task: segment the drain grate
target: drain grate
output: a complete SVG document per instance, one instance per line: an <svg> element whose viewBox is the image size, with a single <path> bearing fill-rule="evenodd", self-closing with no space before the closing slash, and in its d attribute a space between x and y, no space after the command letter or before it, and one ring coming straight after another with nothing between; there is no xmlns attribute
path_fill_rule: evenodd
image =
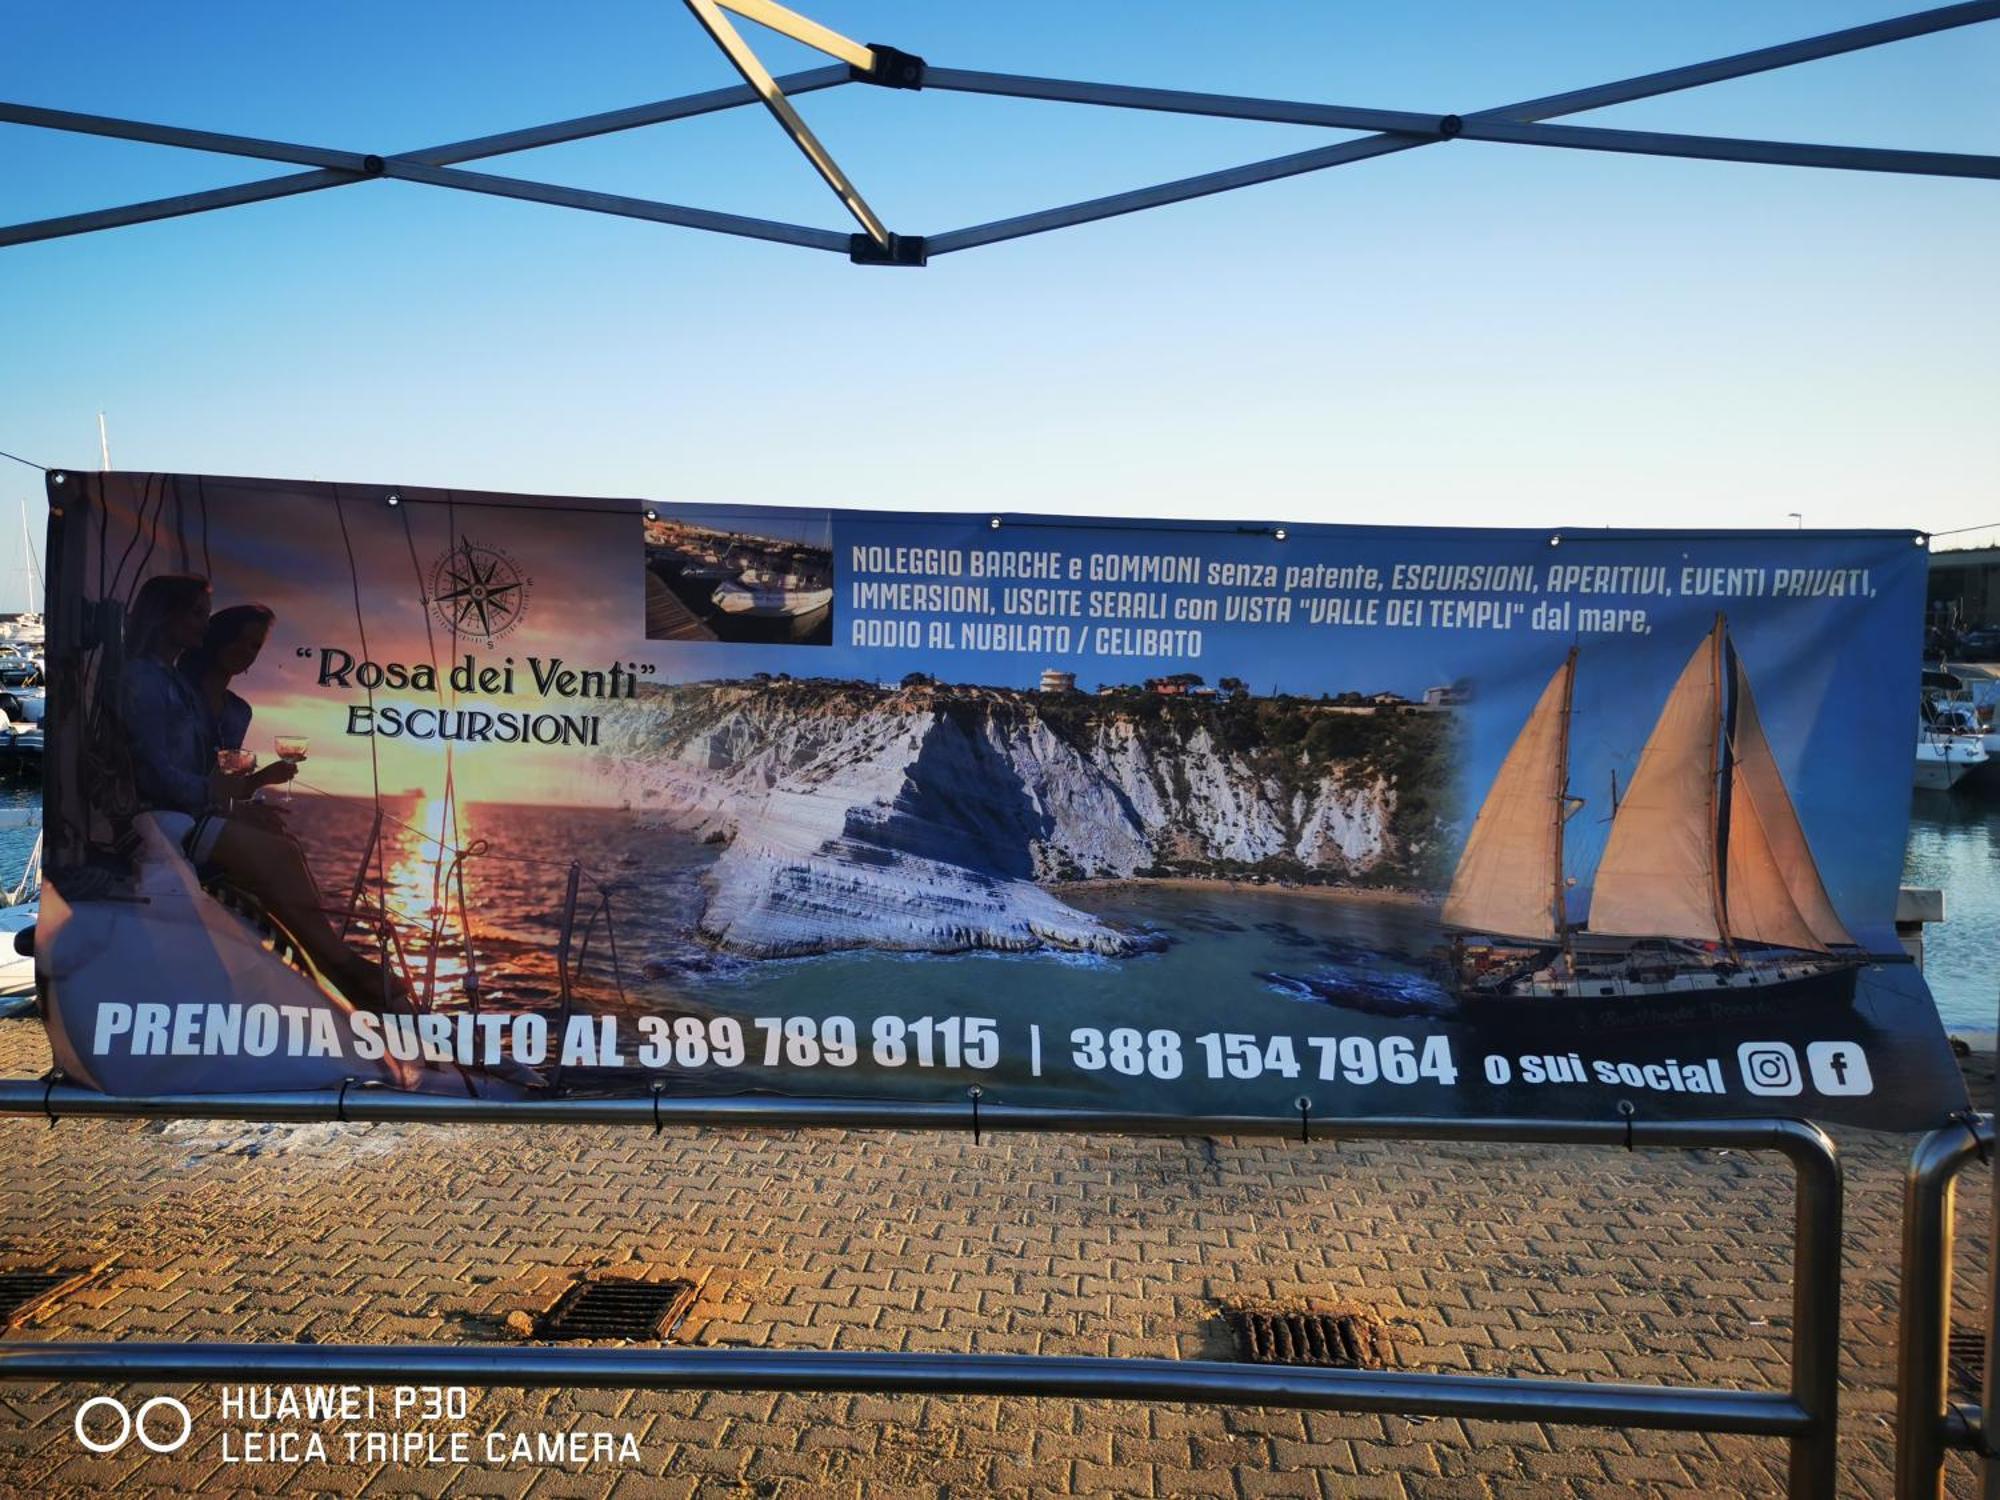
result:
<svg viewBox="0 0 2000 1500"><path fill-rule="evenodd" d="M0 1270L0 1327L7 1327L40 1310L61 1295L88 1280L92 1272Z"/></svg>
<svg viewBox="0 0 2000 1500"><path fill-rule="evenodd" d="M1274 1311L1225 1306L1222 1313L1232 1332L1239 1358L1247 1362L1325 1366L1343 1368L1370 1368L1375 1363L1372 1339L1363 1324L1353 1315Z"/></svg>
<svg viewBox="0 0 2000 1500"><path fill-rule="evenodd" d="M1947 1345L1947 1358L1951 1388L1958 1393L1977 1395L1983 1390L1986 1353L1983 1333L1950 1333Z"/></svg>
<svg viewBox="0 0 2000 1500"><path fill-rule="evenodd" d="M572 1287L537 1324L537 1337L555 1340L616 1339L640 1341L665 1340L697 1295L695 1284L682 1280L648 1281L620 1278L583 1281Z"/></svg>

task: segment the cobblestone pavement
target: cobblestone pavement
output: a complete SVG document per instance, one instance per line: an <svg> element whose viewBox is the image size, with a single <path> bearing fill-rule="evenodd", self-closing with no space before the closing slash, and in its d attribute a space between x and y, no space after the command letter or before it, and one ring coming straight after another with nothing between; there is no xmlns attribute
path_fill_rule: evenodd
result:
<svg viewBox="0 0 2000 1500"><path fill-rule="evenodd" d="M759 1133L449 1126L299 1126L0 1121L0 1265L112 1263L12 1338L494 1342L509 1339L508 1314L546 1310L579 1271L623 1267L696 1279L700 1296L677 1338L708 1345L1213 1357L1227 1354L1217 1299L1299 1299L1378 1321L1395 1367L1778 1388L1788 1373L1790 1175L1780 1159L1732 1153L1136 1140L816 1132ZM636 1437L639 1463L487 1463L478 1438L468 1467L352 1461L257 1466L224 1458L216 1390L186 1391L197 1439L171 1458L128 1447L94 1458L71 1435L81 1386L0 1386L0 1493L32 1496L139 1495L761 1496L1024 1495L1487 1497L1782 1492L1785 1448L1775 1440L1262 1410L1036 1400L768 1394L472 1391L468 1431L602 1430ZM1909 1140L1847 1132L1843 1492L1879 1496L1889 1488L1899 1193ZM1983 1285L1983 1192L1961 1194L1960 1318L1969 1320ZM0 1024L0 1073L20 1077L48 1066L38 1026ZM1970 1472L1953 1459L1953 1492L1972 1493Z"/></svg>

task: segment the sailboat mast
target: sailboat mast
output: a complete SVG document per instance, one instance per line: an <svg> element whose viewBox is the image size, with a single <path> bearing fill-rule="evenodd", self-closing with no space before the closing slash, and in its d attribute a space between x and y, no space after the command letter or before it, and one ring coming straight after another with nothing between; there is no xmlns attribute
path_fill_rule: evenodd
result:
<svg viewBox="0 0 2000 1500"><path fill-rule="evenodd" d="M36 586L38 567L33 548L32 534L28 522L25 496L20 501L21 518L24 543L24 570L26 577L28 614L37 614L36 597Z"/></svg>
<svg viewBox="0 0 2000 1500"><path fill-rule="evenodd" d="M1578 648L1573 645L1569 650L1564 669L1564 685L1561 709L1558 721L1558 743L1555 761L1558 780L1552 811L1554 823L1551 910L1554 931L1559 935L1566 952L1571 941L1566 916L1565 855L1565 826L1569 810L1569 770L1570 736L1575 670Z"/></svg>
<svg viewBox="0 0 2000 1500"><path fill-rule="evenodd" d="M1711 883L1715 925L1722 944L1734 955L1735 946L1728 919L1726 878L1729 838L1731 765L1730 761L1733 732L1733 698L1726 681L1726 632L1724 616L1718 611L1711 637L1711 675L1715 699L1714 734L1711 739L1711 770L1709 788L1712 819L1711 848Z"/></svg>

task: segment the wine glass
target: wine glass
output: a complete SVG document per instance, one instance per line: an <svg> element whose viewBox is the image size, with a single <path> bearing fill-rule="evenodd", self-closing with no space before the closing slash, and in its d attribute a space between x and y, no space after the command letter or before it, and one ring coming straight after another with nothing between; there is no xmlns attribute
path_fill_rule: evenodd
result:
<svg viewBox="0 0 2000 1500"><path fill-rule="evenodd" d="M274 737L274 751L280 760L296 766L307 759L308 741L304 736L281 736ZM292 799L291 785L288 781L277 795L277 800L288 804Z"/></svg>
<svg viewBox="0 0 2000 1500"><path fill-rule="evenodd" d="M252 753L239 747L219 747L216 752L216 769L225 776L241 776L254 769L256 757Z"/></svg>

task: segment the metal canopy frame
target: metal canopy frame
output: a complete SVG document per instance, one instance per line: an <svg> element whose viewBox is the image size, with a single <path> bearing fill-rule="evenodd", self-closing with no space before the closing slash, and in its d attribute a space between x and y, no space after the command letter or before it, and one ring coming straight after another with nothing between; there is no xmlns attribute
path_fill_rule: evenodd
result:
<svg viewBox="0 0 2000 1500"><path fill-rule="evenodd" d="M532 201L847 254L856 263L921 266L933 257L1458 139L1538 147L1945 177L2000 179L2000 156L1810 144L1546 123L1553 119L1999 19L2000 0L1974 0L1624 80L1464 114L1390 110L1074 81L930 66L920 57L883 44L859 44L770 0L684 0L745 81L743 85L387 156L0 102L0 122L302 165L312 170L226 187L0 227L0 246L17 245L329 189L384 178ZM885 226L791 103L798 96L854 82L901 89L929 89L1370 132L1319 148L938 234L899 235ZM463 169L460 163L762 103L860 224L861 232L850 233ZM836 58L831 66L772 76L723 12L755 21Z"/></svg>

